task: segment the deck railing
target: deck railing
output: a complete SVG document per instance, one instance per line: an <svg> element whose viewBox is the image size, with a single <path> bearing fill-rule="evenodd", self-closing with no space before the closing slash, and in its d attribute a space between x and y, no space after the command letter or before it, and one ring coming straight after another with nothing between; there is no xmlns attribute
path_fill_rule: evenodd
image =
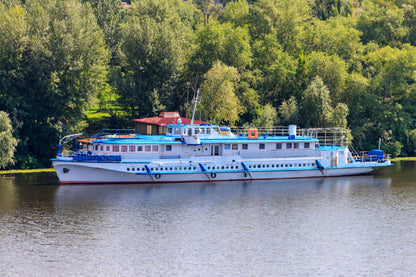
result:
<svg viewBox="0 0 416 277"><path fill-rule="evenodd" d="M350 144L352 139L351 135L351 131L348 129L339 127L339 128L297 128L296 134L297 136L310 137L318 139L321 145L327 146L331 145L340 146L345 146ZM269 127L257 127L258 132L260 136L266 135L267 136L289 136L289 127L285 126ZM231 129L234 134L243 136L247 136L247 130L254 127L232 127Z"/></svg>

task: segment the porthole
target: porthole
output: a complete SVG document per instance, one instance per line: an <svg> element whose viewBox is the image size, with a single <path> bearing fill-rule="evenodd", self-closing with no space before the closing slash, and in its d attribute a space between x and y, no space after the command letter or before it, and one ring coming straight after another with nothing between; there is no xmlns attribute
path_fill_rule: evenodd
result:
<svg viewBox="0 0 416 277"><path fill-rule="evenodd" d="M127 168L127 171L130 171L130 168Z"/></svg>
<svg viewBox="0 0 416 277"><path fill-rule="evenodd" d="M209 165L207 169L210 170L210 169Z"/></svg>
<svg viewBox="0 0 416 277"><path fill-rule="evenodd" d="M132 168L132 171L135 171L135 168Z"/></svg>

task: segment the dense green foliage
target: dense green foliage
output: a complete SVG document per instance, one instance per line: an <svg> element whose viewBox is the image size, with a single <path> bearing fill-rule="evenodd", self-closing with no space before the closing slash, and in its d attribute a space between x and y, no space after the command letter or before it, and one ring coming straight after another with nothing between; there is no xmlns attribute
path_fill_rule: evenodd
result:
<svg viewBox="0 0 416 277"><path fill-rule="evenodd" d="M191 1L173 0L144 0L128 1L132 7L122 7L120 0L42 0L24 1L10 0L0 2L0 109L10 114L15 136L19 141L15 158L17 167L34 167L48 165L59 137L71 132L94 128L85 121L85 113L91 105L110 115L104 123L92 125L101 126L124 122L134 118L158 115L159 111L175 110L184 115L190 106L190 101L200 88L201 102L197 115L200 119L218 123L242 125L263 125L296 124L302 127L320 127L345 126L351 129L356 148L365 149L376 147L381 137L384 149L393 155L416 155L416 0L399 1L395 0L248 0L230 1L198 0ZM117 112L111 110L116 105Z"/></svg>
<svg viewBox="0 0 416 277"><path fill-rule="evenodd" d="M14 164L14 158L13 160L15 148L17 144L17 140L14 138L12 133L13 129L10 120L5 112L0 111L0 168L2 168L9 164Z"/></svg>

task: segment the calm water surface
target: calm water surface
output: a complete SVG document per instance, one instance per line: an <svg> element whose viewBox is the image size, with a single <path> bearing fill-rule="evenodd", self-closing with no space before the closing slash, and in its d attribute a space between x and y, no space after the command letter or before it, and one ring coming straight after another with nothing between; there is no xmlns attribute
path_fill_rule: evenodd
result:
<svg viewBox="0 0 416 277"><path fill-rule="evenodd" d="M0 276L416 276L416 162L396 162L396 166L380 170L370 176L340 178L214 183L202 183L160 186L130 185L59 186L55 174L30 174L11 176L0 176Z"/></svg>

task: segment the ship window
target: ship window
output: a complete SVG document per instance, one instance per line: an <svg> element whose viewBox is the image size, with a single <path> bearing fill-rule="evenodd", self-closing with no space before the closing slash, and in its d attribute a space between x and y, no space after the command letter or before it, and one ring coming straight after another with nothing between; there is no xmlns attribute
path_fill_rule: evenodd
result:
<svg viewBox="0 0 416 277"><path fill-rule="evenodd" d="M95 148L95 150L98 150L98 145L96 145Z"/></svg>
<svg viewBox="0 0 416 277"><path fill-rule="evenodd" d="M299 148L299 143L295 143L293 144L295 149Z"/></svg>
<svg viewBox="0 0 416 277"><path fill-rule="evenodd" d="M166 151L172 151L172 145L166 145Z"/></svg>
<svg viewBox="0 0 416 277"><path fill-rule="evenodd" d="M292 143L287 143L286 146L287 149L291 149L292 147Z"/></svg>
<svg viewBox="0 0 416 277"><path fill-rule="evenodd" d="M224 148L225 150L229 150L230 148L230 144L224 144Z"/></svg>
<svg viewBox="0 0 416 277"><path fill-rule="evenodd" d="M265 148L265 144L261 143L263 144L259 144L259 148L260 150L264 150Z"/></svg>
<svg viewBox="0 0 416 277"><path fill-rule="evenodd" d="M188 128L188 135L191 136L192 134L192 129L190 128Z"/></svg>
<svg viewBox="0 0 416 277"><path fill-rule="evenodd" d="M146 152L150 152L151 150L151 146L150 145L146 145L145 148L145 149Z"/></svg>
<svg viewBox="0 0 416 277"><path fill-rule="evenodd" d="M306 149L310 148L310 144L307 142L305 143L304 144L304 148Z"/></svg>
<svg viewBox="0 0 416 277"><path fill-rule="evenodd" d="M110 146L106 146L106 151L110 151Z"/></svg>
<svg viewBox="0 0 416 277"><path fill-rule="evenodd" d="M130 145L129 148L129 152L135 152L135 146L133 145L134 146Z"/></svg>
<svg viewBox="0 0 416 277"><path fill-rule="evenodd" d="M238 144L232 144L232 150L238 150Z"/></svg>
<svg viewBox="0 0 416 277"><path fill-rule="evenodd" d="M100 150L103 151L103 146L100 146Z"/></svg>
<svg viewBox="0 0 416 277"><path fill-rule="evenodd" d="M154 152L158 152L158 145L153 145L152 148L153 153Z"/></svg>
<svg viewBox="0 0 416 277"><path fill-rule="evenodd" d="M132 168L132 171L135 171L135 168Z"/></svg>
<svg viewBox="0 0 416 277"><path fill-rule="evenodd" d="M130 171L130 168L127 168L127 171Z"/></svg>
<svg viewBox="0 0 416 277"><path fill-rule="evenodd" d="M117 145L113 145L113 152L119 152L119 146Z"/></svg>
<svg viewBox="0 0 416 277"><path fill-rule="evenodd" d="M179 127L175 127L174 132L175 134L180 135L181 134L180 130L181 131Z"/></svg>
<svg viewBox="0 0 416 277"><path fill-rule="evenodd" d="M243 150L247 150L248 148L248 144L242 144L242 148Z"/></svg>
<svg viewBox="0 0 416 277"><path fill-rule="evenodd" d="M143 146L138 146L137 148L137 152L138 150L139 152L143 151Z"/></svg>
<svg viewBox="0 0 416 277"><path fill-rule="evenodd" d="M121 152L127 152L127 145L123 145L122 147L121 145Z"/></svg>
<svg viewBox="0 0 416 277"><path fill-rule="evenodd" d="M282 149L282 144L281 143L277 143L276 145L276 149Z"/></svg>
<svg viewBox="0 0 416 277"><path fill-rule="evenodd" d="M211 134L211 128L207 128L206 133L207 134Z"/></svg>
<svg viewBox="0 0 416 277"><path fill-rule="evenodd" d="M167 133L170 134L172 133L172 127L170 127L167 129Z"/></svg>

